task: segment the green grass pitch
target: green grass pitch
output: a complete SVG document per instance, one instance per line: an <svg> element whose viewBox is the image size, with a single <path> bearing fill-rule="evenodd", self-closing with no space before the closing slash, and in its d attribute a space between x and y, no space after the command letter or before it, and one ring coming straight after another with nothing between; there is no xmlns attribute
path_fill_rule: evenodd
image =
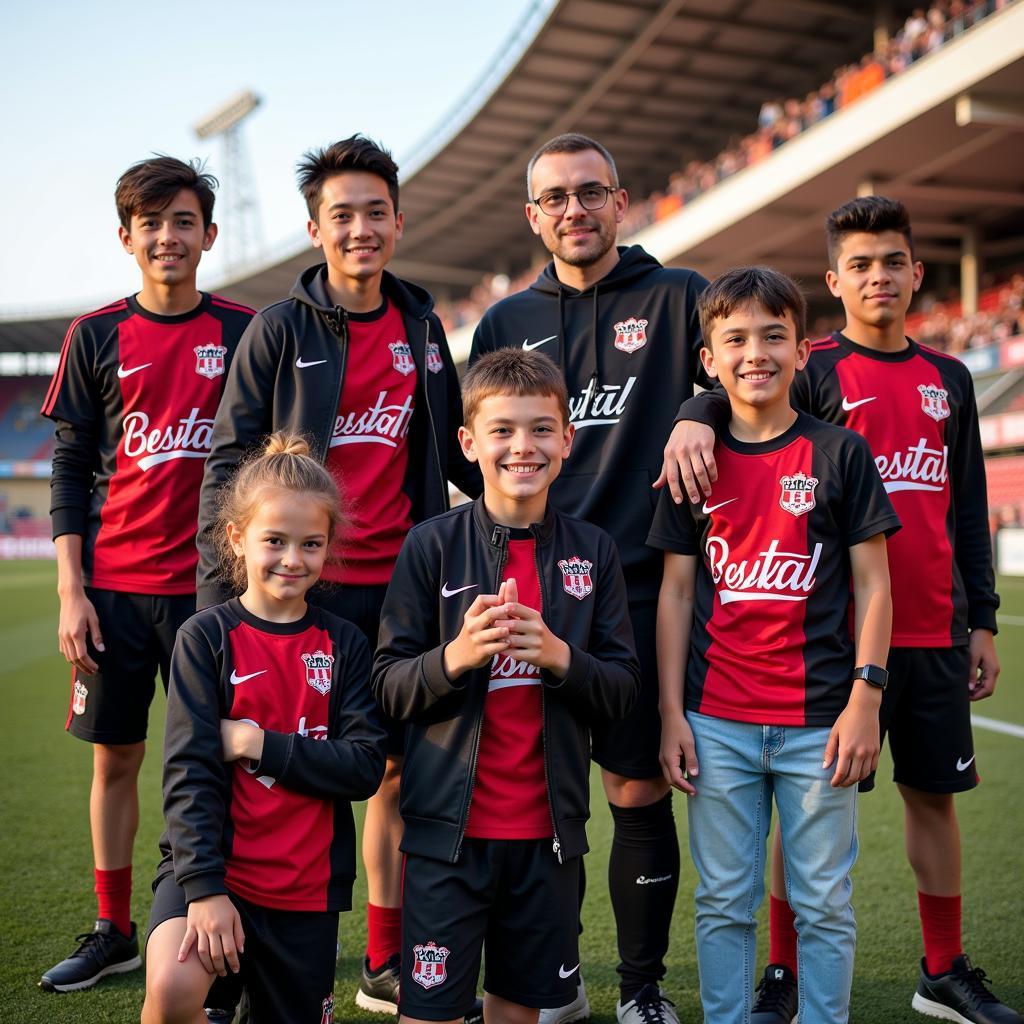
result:
<svg viewBox="0 0 1024 1024"><path fill-rule="evenodd" d="M75 933L89 929L94 913L87 807L90 772L90 748L61 732L67 706L69 670L56 650L57 607L54 563L0 564L0 779L0 1020L6 1024L137 1021L145 987L142 971L106 980L90 992L53 996L35 987L40 972L70 952ZM965 943L970 955L993 977L995 991L1011 1005L1024 1009L1024 739L977 728L976 745L983 785L957 801L963 835ZM851 1019L859 1024L898 1024L924 1020L909 1009L920 953L914 884L902 850L902 821L898 796L892 784L883 784L860 804L861 857L856 869L854 897L859 929ZM614 932L604 879L611 830L608 810L595 785L582 963L596 1023L613 1023L616 989ZM686 821L682 797L674 801L683 849L683 869L665 985L685 1024L701 1021L693 937L693 873L686 851ZM1005 622L998 643L1004 669L996 696L977 709L983 715L1024 726L1024 581L1001 580ZM160 823L159 773L163 702L159 697L152 716L151 747L141 779L142 820L135 852L134 919L145 925ZM365 883L358 881L355 897L356 912L343 916L336 990L336 1020L387 1020L359 1012L352 1001L365 935ZM764 964L766 928L762 928L759 964ZM890 767L885 754L879 777L888 778Z"/></svg>

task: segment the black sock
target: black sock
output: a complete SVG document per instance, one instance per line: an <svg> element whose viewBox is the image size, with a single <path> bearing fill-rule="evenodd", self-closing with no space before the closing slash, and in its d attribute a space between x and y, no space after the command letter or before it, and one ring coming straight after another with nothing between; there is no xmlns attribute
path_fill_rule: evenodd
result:
<svg viewBox="0 0 1024 1024"><path fill-rule="evenodd" d="M610 805L614 829L609 865L609 887L617 931L621 1001L625 1005L646 983L657 983L665 974L664 957L667 951L669 932L678 884L680 854L670 794L650 805L626 808Z"/></svg>

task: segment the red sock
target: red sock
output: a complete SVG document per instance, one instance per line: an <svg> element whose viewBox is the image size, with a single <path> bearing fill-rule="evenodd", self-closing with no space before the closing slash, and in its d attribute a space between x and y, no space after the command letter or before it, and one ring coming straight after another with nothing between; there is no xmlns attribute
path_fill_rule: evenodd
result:
<svg viewBox="0 0 1024 1024"><path fill-rule="evenodd" d="M927 971L933 976L947 973L951 970L953 959L962 954L961 923L961 896L944 897L917 892Z"/></svg>
<svg viewBox="0 0 1024 1024"><path fill-rule="evenodd" d="M126 937L130 935L131 928L130 913L130 904L132 889L132 865L112 870L94 869L95 881L95 891L98 901L98 917L110 920L118 930Z"/></svg>
<svg viewBox="0 0 1024 1024"><path fill-rule="evenodd" d="M366 954L371 971L379 970L391 957L400 952L401 936L401 908L380 907L367 903L367 945Z"/></svg>
<svg viewBox="0 0 1024 1024"><path fill-rule="evenodd" d="M797 933L795 927L795 915L787 902L771 895L769 920L770 930L770 944L769 961L774 964L781 964L797 975Z"/></svg>

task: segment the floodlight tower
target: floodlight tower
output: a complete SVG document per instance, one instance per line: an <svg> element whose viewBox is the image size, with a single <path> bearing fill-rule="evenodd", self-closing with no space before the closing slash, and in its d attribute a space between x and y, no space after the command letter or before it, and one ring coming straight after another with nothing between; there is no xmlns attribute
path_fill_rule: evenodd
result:
<svg viewBox="0 0 1024 1024"><path fill-rule="evenodd" d="M223 189L216 218L222 230L221 239L225 252L226 266L229 274L261 255L263 247L262 232L253 173L241 127L243 120L260 105L260 97L250 90L243 90L193 126L197 137L202 140L219 136L222 140L222 165L219 176Z"/></svg>

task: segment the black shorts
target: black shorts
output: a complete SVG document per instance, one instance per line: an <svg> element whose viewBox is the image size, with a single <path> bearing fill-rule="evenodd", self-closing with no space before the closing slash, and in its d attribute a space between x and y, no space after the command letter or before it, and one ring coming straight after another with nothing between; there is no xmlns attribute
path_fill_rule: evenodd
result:
<svg viewBox="0 0 1024 1024"><path fill-rule="evenodd" d="M247 998L249 1024L321 1024L332 1019L339 915L337 911L290 911L261 907L231 893L230 897L239 914L245 938L239 974L212 978L216 993L206 1004L226 1008L236 1005L244 988ZM166 920L188 916L184 892L171 875L165 874L154 881L154 896L147 935Z"/></svg>
<svg viewBox="0 0 1024 1024"><path fill-rule="evenodd" d="M559 865L550 840L500 840L466 839L458 864L412 855L406 856L402 905L402 952L400 1012L413 1019L442 1021L464 1017L474 1004L482 948L485 956L484 991L514 1003L533 1008L559 1007L574 999L578 977L578 897L579 857Z"/></svg>
<svg viewBox="0 0 1024 1024"><path fill-rule="evenodd" d="M880 709L880 721L883 740L887 734L894 765L893 780L900 784L929 793L956 793L974 788L978 782L972 737L968 680L970 660L968 646L949 648L892 648L888 659L889 681ZM861 791L869 791L875 786L873 774L860 784Z"/></svg>
<svg viewBox="0 0 1024 1024"><path fill-rule="evenodd" d="M70 701L65 728L74 735L89 742L109 745L138 743L146 739L149 708L155 692L155 682L158 670L166 693L170 660L178 628L196 611L195 595L144 595L87 587L86 594L95 607L105 648L105 652L97 652L90 639L87 649L100 668L91 676L72 668Z"/></svg>
<svg viewBox="0 0 1024 1024"><path fill-rule="evenodd" d="M371 658L377 647L381 611L388 585L345 585L334 583L322 582L313 587L307 595L309 602L322 608L354 624L365 636L370 646ZM380 710L380 716L387 735L386 753L392 757L401 757L404 753L404 726Z"/></svg>
<svg viewBox="0 0 1024 1024"><path fill-rule="evenodd" d="M656 649L656 601L630 603L629 609L640 668L640 690L638 698L629 714L623 720L595 723L592 727L592 759L603 768L617 775L635 779L662 778L662 771L659 759L661 727Z"/></svg>

